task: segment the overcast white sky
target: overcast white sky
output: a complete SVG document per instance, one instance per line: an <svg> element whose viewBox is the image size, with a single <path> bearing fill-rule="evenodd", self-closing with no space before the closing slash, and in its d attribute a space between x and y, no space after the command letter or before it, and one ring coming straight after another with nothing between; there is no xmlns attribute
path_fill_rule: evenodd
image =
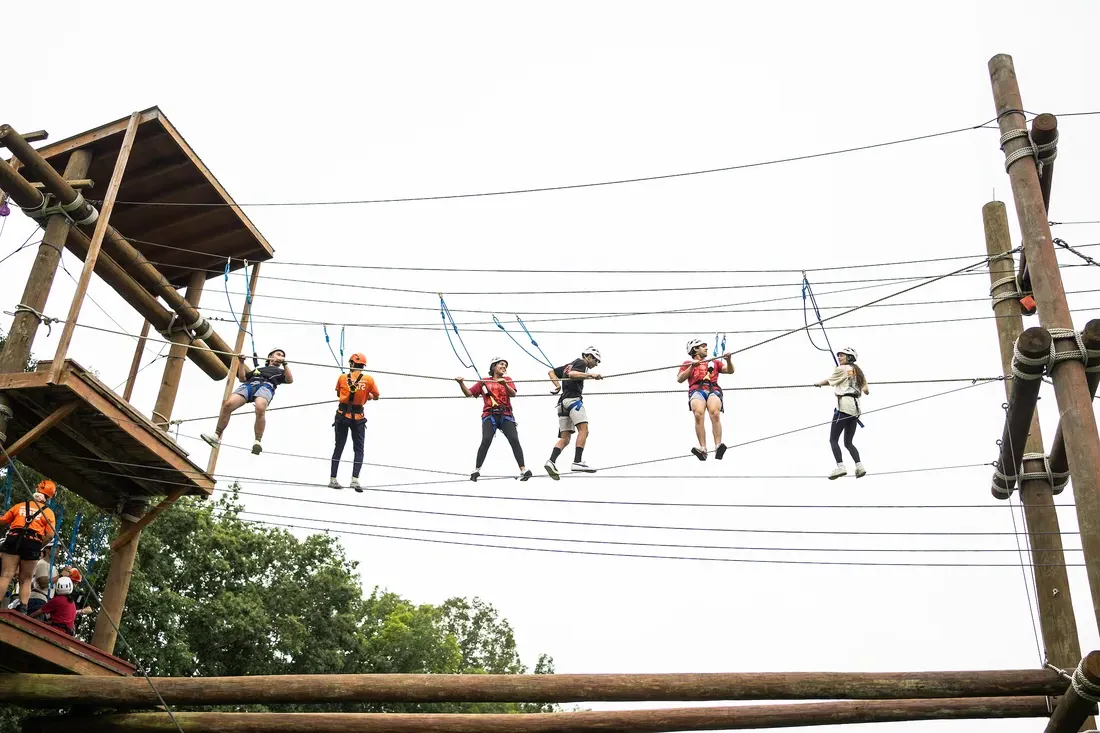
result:
<svg viewBox="0 0 1100 733"><path fill-rule="evenodd" d="M426 3L340 5L189 3L185 11L119 2L68 9L68 22L51 27L48 54L27 34L5 34L10 56L35 58L35 74L9 77L2 121L64 137L158 104L237 201L244 203L389 198L568 184L719 167L873 143L979 124L995 114L985 62L997 52L1013 54L1027 110L1060 113L1097 110L1095 38L1100 9L1086 2L1053 3L1040 14L1026 2L886 4ZM424 603L474 594L490 601L513 623L525 660L552 653L559 672L1019 669L1039 663L1012 536L853 536L844 532L1012 532L1010 511L989 496L989 466L884 477L884 471L991 462L1003 419L1000 383L869 415L856 439L871 475L830 483L826 426L730 451L723 463L696 461L685 393L601 397L600 391L675 389L672 370L588 384L592 434L585 458L596 468L684 454L685 458L552 483L541 474L557 429L551 396L517 401L520 436L538 480L410 487L469 497L345 491L244 481L245 490L284 498L244 497L248 509L319 527L325 519L464 532L611 541L804 549L785 552L570 544L347 527L360 532L521 546L751 560L1003 564L1011 567L874 567L619 558L469 547L343 534L367 589L377 584ZM995 131L979 130L922 142L822 159L656 182L492 198L360 206L248 208L277 253L263 275L446 292L470 346L481 368L497 354L510 358L514 379L533 379L546 373L472 309L526 317L551 359L564 364L591 342L603 351L605 375L679 362L687 337L726 332L734 349L802 324L799 274L597 275L587 269L800 269L984 253L980 207L1009 190ZM974 302L867 309L830 326L832 344L855 346L873 387L867 411L947 390L957 385L873 386L876 380L991 376L1001 373L984 269L901 296L901 303L973 298ZM320 326L276 326L271 315L332 322L424 324L426 331L349 326L346 351L364 350L373 368L451 377L464 373L441 334L435 296L260 280L257 348L285 347L291 360L330 363ZM382 401L369 405L368 461L466 474L471 470L479 435L479 401ZM263 458L226 448L220 475L324 483L332 444L330 406L272 413ZM726 442L737 443L829 420L834 399L824 390L728 392ZM1055 220L1097 220L1098 117L1064 118L1051 215ZM833 363L800 334L745 352L726 387L807 383L826 377ZM811 272L822 306L856 305L901 288L897 284L829 296L841 281L944 273L966 263ZM70 354L114 386L125 379L134 339L78 330ZM766 299L784 311L536 321L559 314L704 307ZM190 366L174 418L212 415L223 389ZM273 406L330 398L335 370L302 366ZM710 532L573 526L413 514L392 509L703 528ZM300 263L531 269L507 275L388 272L293 266ZM378 375L383 396L454 396L454 383ZM1099 642L1084 571L1073 567L1071 581L1083 649ZM515 501L486 496L738 504L720 509ZM13 306L34 254L29 249L1 265L5 310ZM728 289L674 293L531 295L530 291L721 285ZM92 296L132 334L142 321L98 280ZM368 467L370 485L447 479L436 474ZM163 366L143 371L133 402L148 415ZM16 213L0 239L0 255L18 247L33 227ZM1079 267L1062 271L1067 290L1095 290L1100 273ZM208 451L194 437L213 422L185 424L179 441L204 466ZM228 318L223 282L213 279L203 299L208 315ZM501 437L486 462L489 474L512 473L511 453ZM61 274L46 311L63 317L74 283ZM1095 293L1070 296L1078 327L1100 308ZM1072 226L1056 231L1072 244L1098 241L1100 226ZM972 722L892 724L905 731L971 730ZM1040 406L1049 446L1058 415L1049 388ZM248 446L251 417L236 417L226 443ZM1038 720L981 724L989 731L1036 731ZM977 508L843 509L848 505L982 505ZM1058 499L1063 530L1077 528L1069 491ZM354 301L371 306L305 304L272 296ZM81 322L115 328L90 302ZM1011 552L894 552L932 548L997 548ZM36 342L36 356L52 356L57 330ZM819 535L743 533L730 530L825 530ZM346 501L347 509L286 500ZM959 316L976 319L942 325L919 322ZM230 284L239 313L243 275ZM545 395L546 385L524 384L521 392ZM462 291L522 291L518 294L460 295Z"/></svg>

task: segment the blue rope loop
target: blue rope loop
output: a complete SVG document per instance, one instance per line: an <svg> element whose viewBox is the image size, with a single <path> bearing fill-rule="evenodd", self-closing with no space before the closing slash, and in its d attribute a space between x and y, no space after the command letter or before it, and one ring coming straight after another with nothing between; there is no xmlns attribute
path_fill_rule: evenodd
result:
<svg viewBox="0 0 1100 733"><path fill-rule="evenodd" d="M5 509L11 505L11 497L13 486L14 471L10 466L6 471L3 485L5 498L4 499L4 507Z"/></svg>
<svg viewBox="0 0 1100 733"><path fill-rule="evenodd" d="M538 344L518 315L514 316L530 340L532 345L536 348L542 357L541 359L526 348L513 335L500 321L495 314L492 317L497 327L502 331L526 354L539 363L553 369L554 366Z"/></svg>
<svg viewBox="0 0 1100 733"><path fill-rule="evenodd" d="M344 337L345 327L341 325L340 340L340 353L339 358L333 350L326 324L322 324L323 331L326 344L337 365L340 369L341 373L345 372L344 363Z"/></svg>
<svg viewBox="0 0 1100 733"><path fill-rule="evenodd" d="M714 339L713 358L717 358L720 354L724 354L726 349L726 340L727 334L723 333L719 343L719 336L716 332Z"/></svg>
<svg viewBox="0 0 1100 733"><path fill-rule="evenodd" d="M97 522L93 533L93 537L89 547L89 559L86 565L86 571L90 583L92 576L92 570L100 554L100 548L110 527L111 519L110 515L103 515Z"/></svg>
<svg viewBox="0 0 1100 733"><path fill-rule="evenodd" d="M440 311L445 333L447 335L448 341L456 357L465 368L472 369L479 380L481 376L476 367L475 362L464 342L457 326L449 309L446 304L441 292L440 295ZM450 332L452 328L469 361L468 365L459 354L456 348ZM448 321L451 325L448 329Z"/></svg>
<svg viewBox="0 0 1100 733"><path fill-rule="evenodd" d="M827 351L833 359L835 365L840 365L832 347L823 323L818 305L811 286L805 272L803 272L802 291L804 322L808 339L813 347L820 351ZM813 339L807 306L812 307L817 322L826 341L826 348L820 347Z"/></svg>
<svg viewBox="0 0 1100 733"><path fill-rule="evenodd" d="M69 544L67 550L67 555L70 559L74 556L79 529L82 521L83 516L82 513L78 513L75 520L74 525L71 531Z"/></svg>
<svg viewBox="0 0 1100 733"><path fill-rule="evenodd" d="M231 297L228 289L231 266L231 258L228 258L224 269L224 286L231 315L239 330L244 332L249 336L252 347L254 368L258 368L258 355L253 334L251 329L246 329L236 315ZM245 281L245 291L246 301L250 311L252 302L251 285L248 270L247 260L242 260L243 264L243 270Z"/></svg>

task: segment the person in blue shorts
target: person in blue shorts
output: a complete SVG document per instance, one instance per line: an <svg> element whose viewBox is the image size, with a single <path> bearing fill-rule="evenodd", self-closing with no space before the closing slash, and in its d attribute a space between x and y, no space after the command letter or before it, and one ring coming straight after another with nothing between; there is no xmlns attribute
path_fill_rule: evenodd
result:
<svg viewBox="0 0 1100 733"><path fill-rule="evenodd" d="M734 367L731 354L725 354L715 359L707 360L708 345L700 339L691 339L687 345L687 353L691 360L683 363L677 376L678 383L689 382L689 408L693 414L698 445L690 451L700 460L706 460L708 456L705 434L705 417L709 412L715 446L715 459L723 460L727 447L722 440L721 414L724 410L724 397L718 382L718 374L734 374Z"/></svg>
<svg viewBox="0 0 1100 733"><path fill-rule="evenodd" d="M222 436L234 411L248 402L255 405L255 423L252 453L258 456L262 451L261 441L266 425L266 410L271 401L278 386L293 383L294 379L282 349L275 349L269 353L264 366L249 369L244 355L239 355L237 377L242 384L230 396L222 406L214 434L201 434L202 439L215 448L220 445Z"/></svg>

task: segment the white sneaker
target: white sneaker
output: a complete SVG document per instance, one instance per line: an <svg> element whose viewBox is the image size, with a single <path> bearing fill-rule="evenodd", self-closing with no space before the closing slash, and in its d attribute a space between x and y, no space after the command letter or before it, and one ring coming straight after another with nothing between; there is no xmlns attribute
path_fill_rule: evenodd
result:
<svg viewBox="0 0 1100 733"><path fill-rule="evenodd" d="M200 436L206 443L213 447L219 447L221 443L220 438L215 434L202 433Z"/></svg>
<svg viewBox="0 0 1100 733"><path fill-rule="evenodd" d="M860 478L866 475L867 471L861 462L857 462L855 468L855 477Z"/></svg>
<svg viewBox="0 0 1100 733"><path fill-rule="evenodd" d="M363 490L359 482L359 478L353 477L350 482L350 488L351 488L360 493L362 493Z"/></svg>
<svg viewBox="0 0 1100 733"><path fill-rule="evenodd" d="M254 442L251 451L253 455L260 455L262 451L262 446L260 440L254 440Z"/></svg>
<svg viewBox="0 0 1100 733"><path fill-rule="evenodd" d="M547 460L544 465L544 468L549 475L553 480L560 480L560 473L558 468L553 460Z"/></svg>
<svg viewBox="0 0 1100 733"><path fill-rule="evenodd" d="M334 489L342 489L343 487L338 481L336 477L332 477L329 482L328 487Z"/></svg>
<svg viewBox="0 0 1100 733"><path fill-rule="evenodd" d="M842 465L838 465L828 476L829 480L834 480L847 475L846 467Z"/></svg>
<svg viewBox="0 0 1100 733"><path fill-rule="evenodd" d="M574 462L571 468L573 472L590 473L595 473L597 469L590 468L585 462L581 461L579 462Z"/></svg>

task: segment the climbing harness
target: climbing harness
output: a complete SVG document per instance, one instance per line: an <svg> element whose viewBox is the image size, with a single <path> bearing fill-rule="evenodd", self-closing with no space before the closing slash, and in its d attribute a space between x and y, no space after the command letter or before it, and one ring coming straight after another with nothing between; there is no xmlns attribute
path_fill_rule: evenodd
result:
<svg viewBox="0 0 1100 733"><path fill-rule="evenodd" d="M254 368L259 368L258 355L253 334L251 329L246 329L236 315L233 306L232 300L228 288L231 265L231 258L227 258L226 265L224 271L224 285L230 312L240 331L244 332L249 336L252 347ZM250 313L252 301L251 286L248 270L247 260L242 260L243 264L243 270L245 281L245 288L246 304Z"/></svg>
<svg viewBox="0 0 1100 733"><path fill-rule="evenodd" d="M554 365L541 348L520 317L515 315L516 320L530 341L530 342L538 351L542 358L528 351L505 327L494 313L493 320L497 327L507 335L526 354L541 364L553 369Z"/></svg>
<svg viewBox="0 0 1100 733"><path fill-rule="evenodd" d="M351 373L344 375L349 393L347 402L340 402L338 405L339 415L344 416L350 416L353 420L356 415L365 415L364 405L358 405L354 404L354 397L358 389L363 376L361 371L353 382Z"/></svg>
<svg viewBox="0 0 1100 733"><path fill-rule="evenodd" d="M323 331L326 344L329 350L341 371L344 371L345 328L343 325L341 326L339 344L339 358L333 350L326 324L322 324Z"/></svg>

